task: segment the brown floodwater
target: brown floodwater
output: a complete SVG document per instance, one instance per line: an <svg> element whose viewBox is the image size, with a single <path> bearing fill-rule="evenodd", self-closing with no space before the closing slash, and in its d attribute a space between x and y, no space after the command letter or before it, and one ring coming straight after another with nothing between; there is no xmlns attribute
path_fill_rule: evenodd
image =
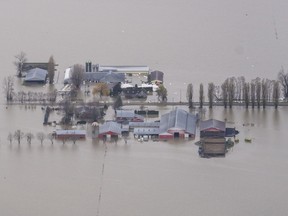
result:
<svg viewBox="0 0 288 216"><path fill-rule="evenodd" d="M194 140L179 142L139 142L130 135L126 145L123 139L115 143L92 140L90 136L84 141L62 143L56 140L53 145L46 138L42 146L35 137L30 146L24 139L19 146L14 140L11 145L7 139L9 133L19 129L26 133L51 132L56 128L51 126L43 126L44 112L40 107L20 105L6 106L3 95L0 104L0 205L1 215L10 216L72 216L76 215L95 216L181 215L185 216L196 215L286 215L287 208L288 175L286 171L288 163L288 147L286 139L288 116L288 107L247 110L243 107L206 109L202 119L214 118L227 121L228 125L235 127L240 131L238 144L233 147L224 158L203 159L198 156L198 150ZM15 90L48 92L63 87L64 69L74 64L89 61L105 65L146 65L165 73L164 81L168 91L168 101L185 101L186 83L193 83L196 99L199 84L213 81L218 85L230 76L245 76L248 81L258 76L262 78L276 79L278 71L283 67L286 72L287 65L287 56L288 32L286 26L288 2L283 0L251 1L246 0L234 2L221 1L174 1L170 0L148 1L131 0L117 1L66 0L60 1L12 0L14 1L1 1L0 14L1 80L7 76L16 74L12 63L15 55L22 51L26 52L29 61L48 61L51 54L59 65L56 75L58 82L52 87L40 85L24 86L15 76ZM49 120L59 120L62 116L54 110ZM176 107L158 107L162 115ZM109 108L107 119L113 118L113 110ZM253 138L251 143L243 142L246 137ZM83 127L90 133L90 125Z"/></svg>

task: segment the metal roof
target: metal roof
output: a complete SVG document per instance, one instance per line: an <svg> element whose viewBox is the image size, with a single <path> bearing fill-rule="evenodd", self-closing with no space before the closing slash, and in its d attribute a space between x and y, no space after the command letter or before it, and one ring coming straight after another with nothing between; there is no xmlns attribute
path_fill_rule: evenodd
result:
<svg viewBox="0 0 288 216"><path fill-rule="evenodd" d="M210 128L215 128L219 130L224 131L226 130L225 122L214 119L208 119L210 120L202 121L200 123L200 131L206 130Z"/></svg>
<svg viewBox="0 0 288 216"><path fill-rule="evenodd" d="M158 127L159 129L160 123L161 122L129 122L129 126L132 127L138 127L142 128L140 127L146 127L144 128L151 127L149 128L154 127Z"/></svg>
<svg viewBox="0 0 288 216"><path fill-rule="evenodd" d="M134 135L158 135L159 133L159 128L134 128Z"/></svg>
<svg viewBox="0 0 288 216"><path fill-rule="evenodd" d="M160 132L163 133L167 131L169 129L171 129L186 130L184 131L190 134L195 134L196 132L196 124L197 118L196 116L189 113L184 110L176 108L177 109L173 110L170 112L161 116L160 125Z"/></svg>
<svg viewBox="0 0 288 216"><path fill-rule="evenodd" d="M121 134L121 125L116 122L112 122L112 121L110 122L106 122L102 125L99 126L99 134L105 133L110 131L111 132L118 134Z"/></svg>
<svg viewBox="0 0 288 216"><path fill-rule="evenodd" d="M47 77L48 72L46 71L48 70L44 70L39 68L36 68L29 70L27 73L26 77L24 79L25 82L45 82Z"/></svg>
<svg viewBox="0 0 288 216"><path fill-rule="evenodd" d="M84 130L64 130L60 129L55 131L56 136L63 135L86 135L86 131Z"/></svg>
<svg viewBox="0 0 288 216"><path fill-rule="evenodd" d="M116 73L109 71L105 72L85 72L84 75L84 80L89 81L105 82L109 83L113 83L124 82L125 80L125 74L123 73Z"/></svg>

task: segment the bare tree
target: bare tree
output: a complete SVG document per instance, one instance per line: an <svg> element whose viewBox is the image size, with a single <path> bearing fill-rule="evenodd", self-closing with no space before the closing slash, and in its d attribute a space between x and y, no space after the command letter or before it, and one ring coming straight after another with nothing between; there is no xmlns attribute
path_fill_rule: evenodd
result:
<svg viewBox="0 0 288 216"><path fill-rule="evenodd" d="M53 56L50 56L48 63L48 72L49 84L53 84L54 83L55 69L55 62Z"/></svg>
<svg viewBox="0 0 288 216"><path fill-rule="evenodd" d="M282 91L285 99L287 99L288 97L288 73L285 73L283 67L278 74L278 78L280 83L282 87Z"/></svg>
<svg viewBox="0 0 288 216"><path fill-rule="evenodd" d="M7 138L10 143L11 144L12 144L13 138L13 134L11 132L9 133Z"/></svg>
<svg viewBox="0 0 288 216"><path fill-rule="evenodd" d="M119 94L113 104L113 109L115 110L122 106L123 106L123 104L122 99L120 95Z"/></svg>
<svg viewBox="0 0 288 216"><path fill-rule="evenodd" d="M255 85L256 83L256 98L258 110L260 108L261 104L261 83L260 78L257 78L256 81Z"/></svg>
<svg viewBox="0 0 288 216"><path fill-rule="evenodd" d="M24 135L24 133L20 130L16 130L14 134L14 139L17 140L18 144L20 144L22 139L23 139Z"/></svg>
<svg viewBox="0 0 288 216"><path fill-rule="evenodd" d="M38 132L37 135L37 139L41 142L41 146L42 145L45 138L45 134L42 132Z"/></svg>
<svg viewBox="0 0 288 216"><path fill-rule="evenodd" d="M47 137L51 142L51 144L55 143L53 142L55 137L54 136L52 133L49 133L47 136Z"/></svg>
<svg viewBox="0 0 288 216"><path fill-rule="evenodd" d="M215 90L215 86L213 82L212 83L208 83L208 94L209 108L212 108L213 106L214 98Z"/></svg>
<svg viewBox="0 0 288 216"><path fill-rule="evenodd" d="M79 64L75 64L72 69L71 81L72 83L76 88L77 89L79 89L83 83L84 77L84 68L83 66Z"/></svg>
<svg viewBox="0 0 288 216"><path fill-rule="evenodd" d="M246 109L249 107L250 97L249 98L250 92L250 85L249 83L245 83L244 86L243 90L244 96L243 94L244 98Z"/></svg>
<svg viewBox="0 0 288 216"><path fill-rule="evenodd" d="M29 132L25 134L26 139L28 144L31 144L31 142L34 137L34 135L30 132Z"/></svg>
<svg viewBox="0 0 288 216"><path fill-rule="evenodd" d="M16 65L17 75L18 77L22 77L22 73L24 68L23 69L24 63L26 63L27 62L26 53L25 53L21 51L18 55L15 56L16 60L14 62L15 67Z"/></svg>
<svg viewBox="0 0 288 216"><path fill-rule="evenodd" d="M227 108L228 102L228 96L229 82L227 78L221 86L222 92L222 96L224 107L225 108Z"/></svg>
<svg viewBox="0 0 288 216"><path fill-rule="evenodd" d="M189 108L193 108L193 87L192 83L189 83L187 86L187 90L186 97L188 101L189 107Z"/></svg>
<svg viewBox="0 0 288 216"><path fill-rule="evenodd" d="M274 81L273 84L273 100L275 109L277 109L279 104L280 92L280 88L279 81Z"/></svg>
<svg viewBox="0 0 288 216"><path fill-rule="evenodd" d="M204 88L202 83L200 84L199 97L199 107L202 108L203 108L204 98Z"/></svg>
<svg viewBox="0 0 288 216"><path fill-rule="evenodd" d="M250 90L251 88L250 94L252 95L250 96L252 109L254 109L255 105L256 97L256 86L255 82L252 81L250 85L251 86Z"/></svg>
<svg viewBox="0 0 288 216"><path fill-rule="evenodd" d="M74 114L74 106L69 100L65 100L65 101L61 103L62 108L64 112L64 116L61 121L62 124L67 125L71 123L72 118Z"/></svg>
<svg viewBox="0 0 288 216"><path fill-rule="evenodd" d="M262 104L264 110L265 108L267 103L268 95L268 90L269 80L266 79L265 81L263 78L261 86L262 92Z"/></svg>
<svg viewBox="0 0 288 216"><path fill-rule="evenodd" d="M7 76L9 77L5 77L4 80L3 86L5 95L6 95L6 99L7 101L11 101L13 99L14 89L14 80L12 76Z"/></svg>
<svg viewBox="0 0 288 216"><path fill-rule="evenodd" d="M92 94L94 95L99 94L100 96L101 99L102 97L103 96L109 96L110 91L109 87L107 83L98 83L93 87Z"/></svg>
<svg viewBox="0 0 288 216"><path fill-rule="evenodd" d="M229 107L232 108L234 99L235 97L235 78L233 77L231 78L229 78L228 81L228 97Z"/></svg>

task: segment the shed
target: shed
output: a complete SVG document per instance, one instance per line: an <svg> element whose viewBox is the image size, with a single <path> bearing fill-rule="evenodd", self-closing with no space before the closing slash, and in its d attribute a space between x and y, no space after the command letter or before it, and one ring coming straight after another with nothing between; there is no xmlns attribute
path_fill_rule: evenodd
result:
<svg viewBox="0 0 288 216"><path fill-rule="evenodd" d="M111 71L108 71L104 72L85 72L84 75L84 79L85 81L96 82L113 83L125 82L125 74L123 73L115 73Z"/></svg>
<svg viewBox="0 0 288 216"><path fill-rule="evenodd" d="M36 68L29 70L27 73L25 79L24 77L24 82L32 82L45 83L47 78L48 73L47 70L42 69L38 68Z"/></svg>
<svg viewBox="0 0 288 216"><path fill-rule="evenodd" d="M126 123L131 122L142 122L144 121L144 117L140 115L135 114L134 111L135 110L116 110L116 121L119 123L128 122Z"/></svg>
<svg viewBox="0 0 288 216"><path fill-rule="evenodd" d="M56 130L54 133L56 138L61 139L85 139L86 137L86 131L84 130L65 130L59 129L61 130Z"/></svg>
<svg viewBox="0 0 288 216"><path fill-rule="evenodd" d="M161 139L174 138L183 138L187 137L191 138L195 138L196 130L196 124L197 118L196 116L189 113L184 110L176 108L176 109L168 113L161 116L160 123L159 138Z"/></svg>
<svg viewBox="0 0 288 216"><path fill-rule="evenodd" d="M121 125L116 122L110 121L112 122L106 122L102 125L100 125L99 129L99 133L98 138L105 138L109 137L113 138L113 137L117 138L121 133L122 132Z"/></svg>

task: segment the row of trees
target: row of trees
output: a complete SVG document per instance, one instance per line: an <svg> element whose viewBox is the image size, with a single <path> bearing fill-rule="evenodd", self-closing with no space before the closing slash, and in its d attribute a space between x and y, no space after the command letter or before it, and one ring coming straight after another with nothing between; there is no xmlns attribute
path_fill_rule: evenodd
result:
<svg viewBox="0 0 288 216"><path fill-rule="evenodd" d="M21 141L25 138L28 144L31 144L32 140L35 138L34 134L30 132L26 133L25 133L19 129L13 133L9 133L7 138L11 145L14 139L18 144L21 144ZM54 139L54 135L52 133L46 134L42 132L40 132L36 134L36 138L40 141L41 144L41 146L46 138L50 140L51 144L53 144Z"/></svg>
<svg viewBox="0 0 288 216"><path fill-rule="evenodd" d="M279 104L281 93L281 86L284 98L288 98L288 73L286 74L281 70L278 75L278 80L273 80L257 78L250 81L251 82L246 82L244 77L240 77L236 78L235 77L227 78L220 86L216 86L213 82L208 83L207 95L209 108L213 107L214 102L222 102L225 108L230 107L231 109L235 102L244 103L247 109L250 104L252 108L258 107L259 108L262 106L264 109L266 107L268 102L273 104L276 109ZM187 85L187 91L186 95L188 103L190 108L193 107L193 86L191 83ZM202 108L204 101L204 89L203 84L200 84L199 93L199 107Z"/></svg>

